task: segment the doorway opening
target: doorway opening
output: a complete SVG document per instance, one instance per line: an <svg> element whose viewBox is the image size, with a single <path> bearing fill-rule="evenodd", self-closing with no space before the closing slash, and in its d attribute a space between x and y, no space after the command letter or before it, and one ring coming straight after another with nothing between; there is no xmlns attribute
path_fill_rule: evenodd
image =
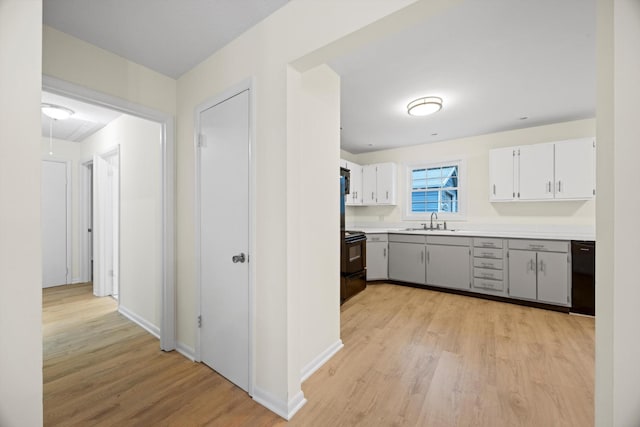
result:
<svg viewBox="0 0 640 427"><path fill-rule="evenodd" d="M112 295L118 299L119 311L160 339L161 350L170 351L176 348L175 332L174 227L173 198L174 154L173 117L163 113L47 76L43 76L43 90L53 95L117 113L118 127L100 129L104 137L99 141L94 140L92 150L86 149L76 159L76 211L74 247L80 249L75 251L74 271L76 283L95 281L97 295ZM64 155L64 143L54 139L55 156ZM108 197L101 197L97 187L101 181L103 186ZM97 236L104 232L113 237L101 242ZM108 209L98 212L98 204ZM105 267L101 268L99 258Z"/></svg>
<svg viewBox="0 0 640 427"><path fill-rule="evenodd" d="M93 160L86 165L91 167L90 174L84 175L90 177L92 181L85 187L90 188L90 197L85 200L85 208L92 213L89 219L92 228L86 227L86 233L92 244L83 255L84 260L90 259L92 274L93 291L95 296L110 296L119 301L120 277L120 168L120 148L118 147L103 154L93 154Z"/></svg>

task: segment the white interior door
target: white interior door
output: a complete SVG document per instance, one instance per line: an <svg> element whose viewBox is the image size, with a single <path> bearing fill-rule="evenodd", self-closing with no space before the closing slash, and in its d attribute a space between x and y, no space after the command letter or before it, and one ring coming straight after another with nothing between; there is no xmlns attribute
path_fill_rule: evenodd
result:
<svg viewBox="0 0 640 427"><path fill-rule="evenodd" d="M200 355L203 362L244 390L248 392L249 378L249 231L249 91L246 90L200 113L199 185L200 189L200 266L201 306Z"/></svg>
<svg viewBox="0 0 640 427"><path fill-rule="evenodd" d="M94 154L93 167L93 254L94 265L93 286L95 296L118 295L118 252L119 244L118 240L119 230L119 187L118 154L116 153L105 158Z"/></svg>
<svg viewBox="0 0 640 427"><path fill-rule="evenodd" d="M67 240L68 203L67 196L67 164L62 162L42 161L42 202L41 206L42 220L42 287L50 287L69 283L68 277Z"/></svg>

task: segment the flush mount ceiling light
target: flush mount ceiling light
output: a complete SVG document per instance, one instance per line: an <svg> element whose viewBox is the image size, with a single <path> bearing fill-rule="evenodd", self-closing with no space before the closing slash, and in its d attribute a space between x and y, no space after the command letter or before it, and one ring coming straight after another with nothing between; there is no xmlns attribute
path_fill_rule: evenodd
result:
<svg viewBox="0 0 640 427"><path fill-rule="evenodd" d="M65 120L74 114L74 111L68 108L53 104L42 103L41 107L42 113L54 120Z"/></svg>
<svg viewBox="0 0 640 427"><path fill-rule="evenodd" d="M49 155L53 157L53 125L54 121L61 120L66 120L74 114L74 111L68 108L53 104L41 103L41 112L51 119L49 125Z"/></svg>
<svg viewBox="0 0 640 427"><path fill-rule="evenodd" d="M407 105L407 111L409 115L416 116L424 116L432 114L440 110L442 107L443 100L439 97L424 97L416 99Z"/></svg>

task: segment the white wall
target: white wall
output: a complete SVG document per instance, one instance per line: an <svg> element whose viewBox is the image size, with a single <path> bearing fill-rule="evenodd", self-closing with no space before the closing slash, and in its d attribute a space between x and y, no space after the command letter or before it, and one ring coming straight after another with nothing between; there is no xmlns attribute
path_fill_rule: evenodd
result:
<svg viewBox="0 0 640 427"><path fill-rule="evenodd" d="M637 365L640 358L640 337L638 332L640 291L636 267L639 250L640 232L638 217L640 210L640 193L637 188L640 181L638 162L640 158L640 79L640 2L633 0L598 0L598 102L597 121L598 137L597 222L596 299L596 426L640 426L640 407L637 390L640 385L640 370Z"/></svg>
<svg viewBox="0 0 640 427"><path fill-rule="evenodd" d="M73 37L47 26L43 26L43 51L42 60L43 74L49 76L70 82L115 97L173 115L176 107L176 84L175 80Z"/></svg>
<svg viewBox="0 0 640 427"><path fill-rule="evenodd" d="M42 159L60 160L70 162L69 164L71 175L71 237L71 264L72 268L70 277L71 283L79 283L81 280L81 267L80 263L81 245L81 228L79 198L79 169L81 154L80 144L77 142L53 139L53 156L49 155L49 137L41 137L41 147Z"/></svg>
<svg viewBox="0 0 640 427"><path fill-rule="evenodd" d="M193 223L194 213L194 108L242 80L254 78L256 151L254 157L256 182L255 219L255 243L251 266L255 279L255 335L254 398L273 403L271 407L283 415L291 412L300 395L300 366L295 354L299 353L300 339L289 327L299 321L296 297L300 284L289 281L290 263L302 264L304 258L319 260L326 254L319 250L334 243L334 233L320 237L320 241L306 246L304 255L295 251L295 245L288 246L292 236L308 232L308 224L302 220L290 217L289 198L296 198L289 192L301 178L294 153L301 141L288 139L288 134L296 125L287 121L287 64L310 54L368 24L412 3L412 1L386 1L320 2L308 0L300 0L291 2L219 51L178 80L177 198L178 304L178 338L189 346L195 343L196 300ZM323 194L333 191L333 182L308 181L307 191ZM315 215L327 218L335 214L334 206L323 206ZM330 168L338 163L338 148L329 147L333 152ZM336 310L337 300L332 304L318 309ZM377 34L384 34L392 26L384 26ZM421 2L427 11L436 6ZM335 129L340 127L336 120Z"/></svg>
<svg viewBox="0 0 640 427"><path fill-rule="evenodd" d="M382 162L394 162L398 165L397 172L397 206L363 207L346 207L347 222L402 222L403 206L406 187L406 165L423 162L432 163L461 159L465 161L467 197L467 222L485 224L517 224L595 226L595 201L504 203L489 203L489 150L495 148L540 143L582 137L595 136L595 118L516 130L389 150L385 150L355 155L343 151L342 156L361 165Z"/></svg>
<svg viewBox="0 0 640 427"><path fill-rule="evenodd" d="M160 124L128 115L122 115L99 131L89 137L80 144L82 153L81 157L83 162L90 160L94 154L101 154L119 145L120 149L120 279L119 301L120 307L142 319L157 333L160 327L162 255L162 183L161 179L162 163L161 128Z"/></svg>
<svg viewBox="0 0 640 427"><path fill-rule="evenodd" d="M299 283L295 299L301 301L294 308L301 322L291 325L300 334L299 364L305 376L317 366L318 356L341 348L339 306L340 261L339 256L340 241L339 228L339 175L334 163L339 151L339 128L336 124L340 118L340 80L338 75L325 64L301 74L291 68L288 73L288 121L299 125L293 129L290 125L288 139L300 141L299 145L289 151L289 161L299 179L289 181L288 217L300 222L296 226L306 231L289 234L288 244L292 254L303 254L288 264L290 271L288 279L290 283ZM332 182L335 184L318 187L317 182ZM309 251L309 245L314 245L314 251Z"/></svg>
<svg viewBox="0 0 640 427"><path fill-rule="evenodd" d="M42 23L42 3L38 0L0 0L0 207L0 309L0 425L8 427L41 427L43 420L42 393L42 314L40 196L41 177L40 128Z"/></svg>

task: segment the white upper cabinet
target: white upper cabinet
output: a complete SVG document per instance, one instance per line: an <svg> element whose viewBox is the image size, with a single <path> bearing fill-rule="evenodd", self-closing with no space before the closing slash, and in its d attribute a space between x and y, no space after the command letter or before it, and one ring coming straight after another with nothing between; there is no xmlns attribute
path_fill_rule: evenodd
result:
<svg viewBox="0 0 640 427"><path fill-rule="evenodd" d="M595 140L591 137L571 140L489 150L490 202L508 201L580 200L591 199L595 194Z"/></svg>
<svg viewBox="0 0 640 427"><path fill-rule="evenodd" d="M512 147L496 149L490 151L490 164L489 168L490 174L490 201L511 201L516 197L515 190L516 174L515 163L515 157L516 149Z"/></svg>
<svg viewBox="0 0 640 427"><path fill-rule="evenodd" d="M363 168L362 179L363 205L396 205L396 165L393 163L378 163L380 164L364 165Z"/></svg>
<svg viewBox="0 0 640 427"><path fill-rule="evenodd" d="M521 200L542 200L554 198L553 186L554 180L554 144L536 144L532 145L518 147L518 154L519 186L516 196Z"/></svg>
<svg viewBox="0 0 640 427"><path fill-rule="evenodd" d="M568 140L555 143L555 195L556 199L588 199L595 195L595 138L581 138L583 139Z"/></svg>
<svg viewBox="0 0 640 427"><path fill-rule="evenodd" d="M350 170L350 194L348 194L345 203L352 206L362 205L363 201L362 182L363 167L361 165L351 162L347 161L347 165L346 168Z"/></svg>
<svg viewBox="0 0 640 427"><path fill-rule="evenodd" d="M377 183L376 187L377 191L377 204L395 205L396 203L395 197L396 177L396 167L394 163L382 163L377 165Z"/></svg>
<svg viewBox="0 0 640 427"><path fill-rule="evenodd" d="M362 205L363 198L362 185L362 176L363 170L362 166L356 163L348 161L349 160L340 159L340 167L348 169L350 172L350 194L345 195L345 205L352 206Z"/></svg>
<svg viewBox="0 0 640 427"><path fill-rule="evenodd" d="M364 165L362 177L363 205L376 205L377 181L377 173L375 165Z"/></svg>

